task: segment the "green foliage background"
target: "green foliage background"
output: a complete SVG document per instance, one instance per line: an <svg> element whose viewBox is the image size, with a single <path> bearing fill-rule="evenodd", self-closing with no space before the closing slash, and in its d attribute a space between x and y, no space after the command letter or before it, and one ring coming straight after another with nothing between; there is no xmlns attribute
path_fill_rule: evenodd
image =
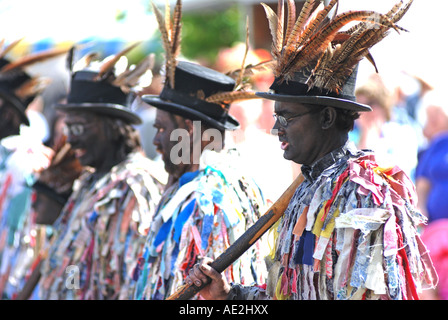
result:
<svg viewBox="0 0 448 320"><path fill-rule="evenodd" d="M216 60L219 49L232 47L237 41L245 41L245 19L238 5L232 5L227 8L218 10L214 9L209 9L201 11L186 11L182 12L182 30L181 55L188 59L201 61L212 65ZM163 63L164 57L164 51L160 33L157 29L148 40L143 41L142 45L143 49L131 51L127 56L131 63L139 61L149 53L155 53L158 67ZM118 12L115 18L118 22L126 17L126 12ZM148 13L152 14L152 8L148 3ZM164 8L159 6L162 14L165 15Z"/></svg>
<svg viewBox="0 0 448 320"><path fill-rule="evenodd" d="M233 6L223 11L211 11L184 14L183 19L182 47L181 51L186 58L193 59L201 58L206 60L210 63L214 62L220 48L231 47L235 42L244 40L241 31L241 21L245 21L237 7Z"/></svg>

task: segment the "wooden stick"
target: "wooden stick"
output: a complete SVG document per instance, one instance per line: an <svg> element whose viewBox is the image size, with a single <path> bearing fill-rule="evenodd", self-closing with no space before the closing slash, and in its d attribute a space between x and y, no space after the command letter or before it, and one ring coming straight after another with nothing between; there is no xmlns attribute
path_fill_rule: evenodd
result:
<svg viewBox="0 0 448 320"><path fill-rule="evenodd" d="M224 252L215 260L209 265L213 268L220 273L221 273L242 255L246 251L273 225L282 216L288 205L298 186L303 182L304 178L302 174L300 174L280 197L254 225L253 225ZM173 294L165 300L187 300L191 298L205 287L212 281L208 278L208 282L199 287L194 285L190 285L186 284L182 286Z"/></svg>

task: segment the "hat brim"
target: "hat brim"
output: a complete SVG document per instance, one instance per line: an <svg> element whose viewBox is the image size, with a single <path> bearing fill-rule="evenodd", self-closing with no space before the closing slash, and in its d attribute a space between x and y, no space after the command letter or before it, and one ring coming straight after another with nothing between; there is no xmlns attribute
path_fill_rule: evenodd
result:
<svg viewBox="0 0 448 320"><path fill-rule="evenodd" d="M59 104L55 106L55 108L65 112L68 111L85 111L94 113L101 114L123 119L128 123L136 125L142 124L142 120L137 114L133 112L128 110L129 109L119 104L97 103L69 103L65 104Z"/></svg>
<svg viewBox="0 0 448 320"><path fill-rule="evenodd" d="M239 122L232 116L229 113L225 123L218 121L208 116L189 107L178 104L160 99L160 97L156 95L143 95L142 98L143 101L157 108L192 120L201 120L205 122L215 128L223 130L237 130L240 126Z"/></svg>
<svg viewBox="0 0 448 320"><path fill-rule="evenodd" d="M365 112L372 111L371 107L367 105L358 103L350 100L325 96L304 96L288 95L280 94L265 92L257 92L256 95L262 98L276 101L285 102L294 102L298 103L318 105L327 106L348 110L360 112Z"/></svg>

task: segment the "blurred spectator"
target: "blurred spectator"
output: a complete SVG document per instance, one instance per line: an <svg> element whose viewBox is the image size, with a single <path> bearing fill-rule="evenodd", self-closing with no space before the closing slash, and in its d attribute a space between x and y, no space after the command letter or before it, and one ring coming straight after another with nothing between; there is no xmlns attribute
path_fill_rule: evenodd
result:
<svg viewBox="0 0 448 320"><path fill-rule="evenodd" d="M445 95L439 91L433 91L426 94L422 102L422 106L426 113L426 121L423 132L428 141L428 147L420 153L416 174L416 186L420 211L428 217L428 225L423 229L422 238L429 250L436 269L439 276L439 283L436 290L428 292L421 298L426 299L448 299L448 106Z"/></svg>
<svg viewBox="0 0 448 320"><path fill-rule="evenodd" d="M406 115L411 119L407 119L404 115L404 113L400 113L401 117L396 121L402 121L411 122L423 127L425 120L425 111L423 110L421 101L425 94L433 89L433 86L427 82L422 78L415 75L408 74L407 72L402 72L398 77L397 81L399 83L396 87L394 92L395 96L397 109L406 111Z"/></svg>
<svg viewBox="0 0 448 320"><path fill-rule="evenodd" d="M432 289L423 291L420 297L423 300L448 300L448 219L444 218L429 223L427 227L423 231L421 237L423 241L428 249L439 279L438 283L435 289Z"/></svg>
<svg viewBox="0 0 448 320"><path fill-rule="evenodd" d="M240 128L229 133L226 138L226 145L237 149L241 157L241 165L247 173L257 181L267 200L276 201L283 192L289 186L300 171L300 166L283 158L283 153L277 136L270 134L275 122L272 116L274 112L274 102L266 99L257 99L255 100L242 101L233 103L230 112L240 123ZM245 44L239 43L232 47L223 49L219 52L215 68L221 72L233 71L241 68L241 58L244 54L246 49ZM251 78L255 91L267 91L273 80L272 72L268 68L255 71ZM263 49L248 50L246 65L254 65L271 60L272 58L269 52ZM265 168L275 166L276 170L266 171Z"/></svg>
<svg viewBox="0 0 448 320"><path fill-rule="evenodd" d="M396 165L401 168L409 177L413 177L415 168L417 161L418 145L416 132L412 126L404 123L400 123L393 118L393 102L391 93L387 88L381 78L378 74L372 74L368 80L363 85L356 89L356 98L359 103L368 105L372 108L372 112L364 112L356 122L359 133L359 140L355 141L360 149L370 149L375 151L377 161L381 166L386 167Z"/></svg>
<svg viewBox="0 0 448 320"><path fill-rule="evenodd" d="M428 147L420 153L419 158L416 175L416 186L419 198L419 203L420 209L428 218L430 222L443 218L448 218L448 119L448 107L445 96L439 92L430 92L425 97L423 101L423 105L426 111L427 119L424 127L423 132L428 141Z"/></svg>
<svg viewBox="0 0 448 320"><path fill-rule="evenodd" d="M233 103L230 113L236 117L240 122L241 127L234 131L230 132L227 138L233 140L225 143L229 146L234 146L238 151L241 157L241 165L245 172L256 180L267 200L275 202L293 181L294 177L298 174L298 170L294 171L295 166L289 161L283 158L283 152L280 147L280 143L277 136L270 134L272 126L265 126L269 123L262 117L268 114L270 119L272 119L273 110L268 113L263 113L263 108L267 108L272 101L257 99ZM264 170L270 167L275 168L275 170ZM263 126L262 120L266 122Z"/></svg>

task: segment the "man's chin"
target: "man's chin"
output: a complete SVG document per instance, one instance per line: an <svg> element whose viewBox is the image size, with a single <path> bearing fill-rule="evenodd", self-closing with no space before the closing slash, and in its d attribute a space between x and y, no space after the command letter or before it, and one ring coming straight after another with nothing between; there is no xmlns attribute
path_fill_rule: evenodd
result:
<svg viewBox="0 0 448 320"><path fill-rule="evenodd" d="M284 159L288 160L292 160L291 153L289 149L289 148L285 150L284 149L283 155Z"/></svg>

